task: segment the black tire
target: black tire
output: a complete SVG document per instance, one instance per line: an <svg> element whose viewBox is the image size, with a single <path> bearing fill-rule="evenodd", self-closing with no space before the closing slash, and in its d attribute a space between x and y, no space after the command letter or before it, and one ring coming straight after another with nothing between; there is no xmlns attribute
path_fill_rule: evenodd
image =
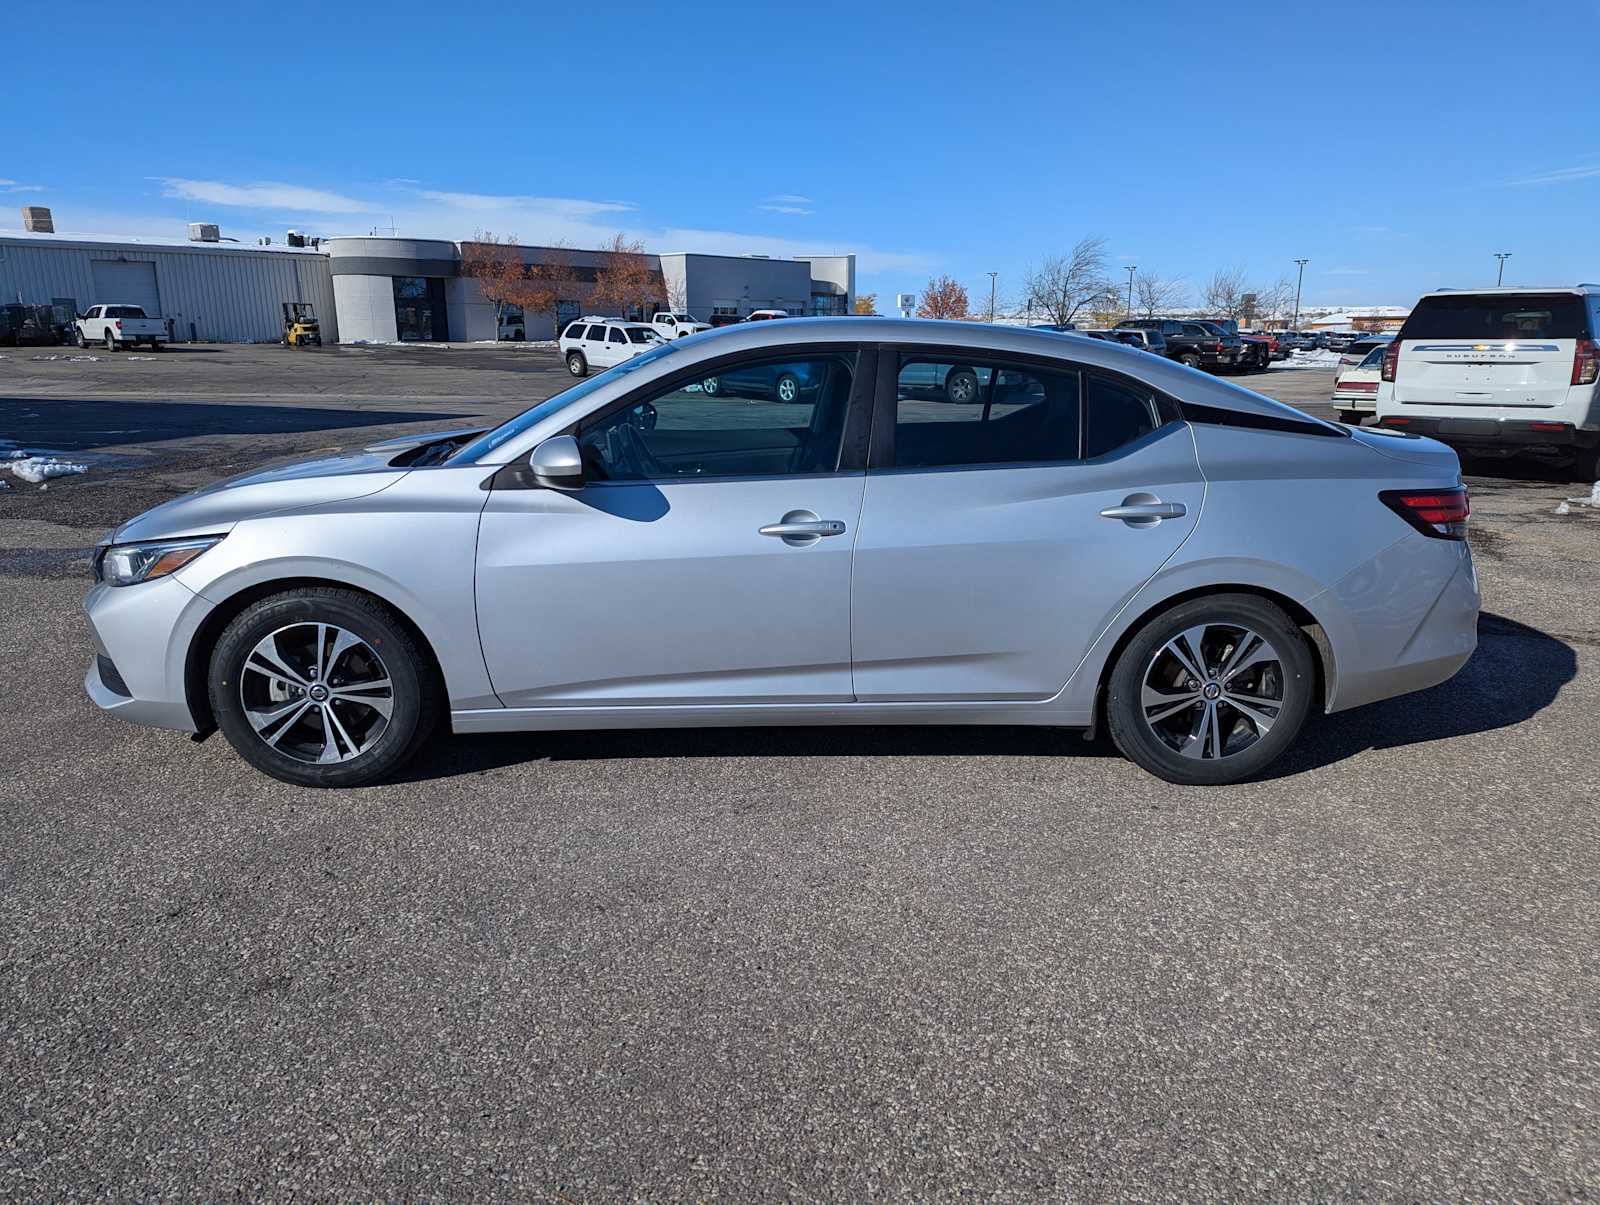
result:
<svg viewBox="0 0 1600 1205"><path fill-rule="evenodd" d="M212 652L207 677L209 700L219 728L240 756L257 769L281 781L311 787L346 787L370 784L390 775L412 757L432 733L440 711L439 685L429 661L406 628L382 602L362 592L332 587L305 587L270 596L251 604L226 627ZM307 623L330 623L346 630L376 650L392 689L391 715L370 746L350 759L321 765L301 760L267 743L246 720L241 689L244 663L261 640L279 629Z"/></svg>
<svg viewBox="0 0 1600 1205"><path fill-rule="evenodd" d="M951 372L946 379L944 386L945 397L948 402L956 404L973 404L979 395L979 382L975 373L969 368L960 368Z"/></svg>
<svg viewBox="0 0 1600 1205"><path fill-rule="evenodd" d="M1338 414L1338 421L1353 426L1359 426L1362 418L1361 412L1350 410L1341 410Z"/></svg>
<svg viewBox="0 0 1600 1205"><path fill-rule="evenodd" d="M581 378L587 375L588 369L586 358L581 351L573 350L566 355L566 364L570 374L575 377Z"/></svg>
<svg viewBox="0 0 1600 1205"><path fill-rule="evenodd" d="M779 376L774 386L774 393L777 400L784 403L796 403L800 401L801 386L798 377L791 373L785 372Z"/></svg>
<svg viewBox="0 0 1600 1205"><path fill-rule="evenodd" d="M1190 352L1184 352L1178 358L1181 363L1191 368L1197 369L1201 368L1202 362L1198 354Z"/></svg>
<svg viewBox="0 0 1600 1205"><path fill-rule="evenodd" d="M1309 712L1316 681L1313 653L1305 636L1281 608L1255 594L1220 594L1185 602L1150 619L1124 647L1107 681L1106 716L1111 738L1127 758L1159 778L1179 785L1218 785L1241 781L1259 774L1293 742ZM1235 709L1220 705L1217 713L1231 728L1224 741L1241 739L1241 748L1218 758L1186 757L1161 737L1145 719L1142 701L1146 673L1152 670L1163 647L1181 633L1205 624L1250 629L1266 640L1280 654L1274 686L1281 691L1281 706L1264 736ZM1189 712L1180 712L1167 722L1181 729L1188 721Z"/></svg>
<svg viewBox="0 0 1600 1205"><path fill-rule="evenodd" d="M1579 450L1574 459L1572 468L1574 482L1587 484L1600 481L1600 445L1593 447Z"/></svg>
<svg viewBox="0 0 1600 1205"><path fill-rule="evenodd" d="M152 340L149 345L150 350L153 352L159 352L163 350L164 344L158 341Z"/></svg>
<svg viewBox="0 0 1600 1205"><path fill-rule="evenodd" d="M81 349L85 348L89 345L81 330L75 328L72 333L72 344Z"/></svg>
<svg viewBox="0 0 1600 1205"><path fill-rule="evenodd" d="M116 352L121 350L121 344L113 338L109 331L104 334L104 347L107 352Z"/></svg>

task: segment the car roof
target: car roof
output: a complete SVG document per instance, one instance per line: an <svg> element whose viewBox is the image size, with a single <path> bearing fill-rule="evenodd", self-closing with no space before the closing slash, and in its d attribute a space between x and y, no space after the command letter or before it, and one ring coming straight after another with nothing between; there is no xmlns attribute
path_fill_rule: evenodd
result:
<svg viewBox="0 0 1600 1205"><path fill-rule="evenodd" d="M1304 412L1235 384L1122 343L1078 334L979 322L884 317L864 326L856 316L836 317L799 317L779 325L738 323L672 341L673 353L648 367L649 375L674 373L695 362L678 356L682 353L700 360L742 351L807 344L862 342L984 353L1067 356L1082 363L1133 376L1183 400L1249 413L1314 422ZM643 383L649 377L637 374L629 385Z"/></svg>
<svg viewBox="0 0 1600 1205"><path fill-rule="evenodd" d="M1441 288L1425 296L1453 295L1457 296L1519 294L1561 293L1591 295L1600 293L1600 284L1583 283L1574 285L1538 286L1501 286L1470 289Z"/></svg>

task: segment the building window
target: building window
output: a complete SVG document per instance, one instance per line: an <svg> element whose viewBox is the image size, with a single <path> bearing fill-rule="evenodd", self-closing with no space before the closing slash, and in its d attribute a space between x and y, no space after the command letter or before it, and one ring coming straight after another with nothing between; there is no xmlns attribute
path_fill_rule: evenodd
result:
<svg viewBox="0 0 1600 1205"><path fill-rule="evenodd" d="M827 293L812 294L812 313L816 316L840 316L846 313L845 303L847 299L843 295Z"/></svg>
<svg viewBox="0 0 1600 1205"><path fill-rule="evenodd" d="M445 281L441 278L407 277L393 277L397 340L402 341L421 341L444 342L449 339L445 293Z"/></svg>

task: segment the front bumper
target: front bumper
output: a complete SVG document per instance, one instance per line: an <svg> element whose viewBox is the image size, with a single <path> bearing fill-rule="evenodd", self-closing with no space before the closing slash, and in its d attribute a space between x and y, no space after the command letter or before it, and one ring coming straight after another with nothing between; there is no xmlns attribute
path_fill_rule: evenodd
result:
<svg viewBox="0 0 1600 1205"><path fill-rule="evenodd" d="M1570 423L1527 419L1507 419L1460 417L1427 417L1407 415L1384 415L1378 425L1434 438L1451 446L1499 446L1507 449L1550 446L1557 448L1589 448L1600 444L1600 431L1585 430Z"/></svg>
<svg viewBox="0 0 1600 1205"><path fill-rule="evenodd" d="M170 577L125 588L96 583L83 599L97 655L90 663L83 682L87 695L103 710L138 724L190 732L199 730L187 699L186 662L188 649L213 605Z"/></svg>

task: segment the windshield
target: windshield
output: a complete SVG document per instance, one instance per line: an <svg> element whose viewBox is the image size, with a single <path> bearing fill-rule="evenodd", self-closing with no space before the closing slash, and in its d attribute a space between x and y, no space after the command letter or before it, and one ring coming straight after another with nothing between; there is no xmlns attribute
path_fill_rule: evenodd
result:
<svg viewBox="0 0 1600 1205"><path fill-rule="evenodd" d="M474 439L451 458L451 464L471 463L530 429L560 410L627 375L677 350L671 342L659 341L657 346L578 383Z"/></svg>
<svg viewBox="0 0 1600 1205"><path fill-rule="evenodd" d="M1583 300L1574 293L1551 294L1508 294L1429 296L1422 298L1405 322L1400 336L1405 339L1500 340L1588 337Z"/></svg>

